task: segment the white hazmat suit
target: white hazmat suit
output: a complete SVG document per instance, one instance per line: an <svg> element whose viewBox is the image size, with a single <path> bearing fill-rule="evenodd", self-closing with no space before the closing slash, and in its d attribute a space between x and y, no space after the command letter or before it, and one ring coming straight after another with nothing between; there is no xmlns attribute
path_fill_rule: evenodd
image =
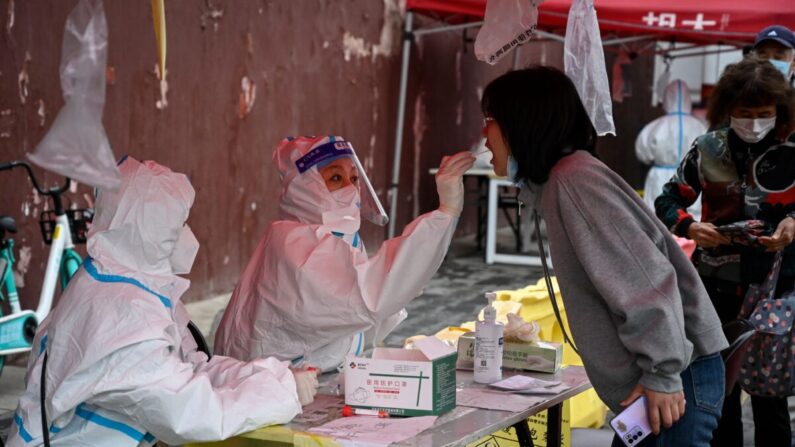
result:
<svg viewBox="0 0 795 447"><path fill-rule="evenodd" d="M445 256L463 205L463 187L461 176L474 162L474 155L464 152L445 158L436 179L441 208L421 216L408 225L401 236L386 241L372 257L368 257L358 236L360 222L359 201L363 215L373 214L364 205L373 201L365 187L349 186L330 193L316 165L308 169L307 161L312 162L333 142L352 150L349 144L338 137L301 137L284 139L274 150L273 160L282 181L280 200L281 219L270 224L257 247L236 287L216 335L215 348L218 353L247 360L270 356L295 362L305 362L326 372L338 367L349 353L360 354L369 343L378 343L406 316L404 307L418 295L437 270Z"/></svg>
<svg viewBox="0 0 795 447"><path fill-rule="evenodd" d="M698 119L691 114L691 99L687 84L681 80L674 80L668 84L663 93L663 105L666 115L658 118L646 125L637 137L635 144L636 156L642 163L653 164L647 175L644 187L644 201L654 210L654 201L662 192L664 184L668 182L675 173L682 158L688 151L694 140L699 136L707 132L706 126ZM694 217L696 221L700 220L701 203L697 201L688 210Z"/></svg>
<svg viewBox="0 0 795 447"><path fill-rule="evenodd" d="M141 163L129 157L120 163L121 185L119 192L101 190L97 200L97 212L89 235L88 258L37 333L26 376L26 390L15 413L7 446L39 446L43 444L39 389L45 348L47 353L45 403L52 446L150 446L158 439L170 444L219 440L269 424L286 423L301 411L294 376L286 363L270 358L246 362L216 355L210 361L199 350L187 327L189 317L180 299L190 282L174 274L189 271L199 245L185 224L195 194L186 176L152 162Z"/></svg>

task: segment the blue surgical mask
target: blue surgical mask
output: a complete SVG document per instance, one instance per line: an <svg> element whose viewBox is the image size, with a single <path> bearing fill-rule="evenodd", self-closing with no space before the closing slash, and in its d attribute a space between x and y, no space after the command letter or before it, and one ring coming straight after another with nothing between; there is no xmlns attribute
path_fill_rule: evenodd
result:
<svg viewBox="0 0 795 447"><path fill-rule="evenodd" d="M519 166L518 161L510 154L507 161L507 178L512 182L518 186L520 186L524 183L519 179L517 177Z"/></svg>
<svg viewBox="0 0 795 447"><path fill-rule="evenodd" d="M782 60L769 59L769 62L777 69L782 72L786 79L789 80L790 72L791 62L781 61Z"/></svg>

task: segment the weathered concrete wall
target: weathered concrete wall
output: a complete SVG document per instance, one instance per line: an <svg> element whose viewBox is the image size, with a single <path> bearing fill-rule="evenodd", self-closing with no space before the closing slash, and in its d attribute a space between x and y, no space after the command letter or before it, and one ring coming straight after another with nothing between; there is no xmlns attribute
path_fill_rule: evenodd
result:
<svg viewBox="0 0 795 447"><path fill-rule="evenodd" d="M155 74L155 46L148 1L116 0L104 2L110 34L107 99L103 121L117 157L125 153L140 159L153 159L189 175L198 194L189 222L202 245L193 272L188 301L231 290L267 224L277 216L277 175L271 164L271 148L285 135L335 133L353 141L385 206L391 173L400 56L401 20L399 0L184 0L167 2L168 88L164 98ZM397 222L399 230L415 216L438 206L434 182L426 170L437 165L443 155L467 148L479 138L482 120L479 105L480 93L489 80L511 68L511 55L493 68L477 61L460 32L423 37L413 45ZM22 159L42 139L62 104L58 74L63 23L76 0L0 0L0 161ZM34 195L22 173L0 173L0 213L15 216L22 231L15 237L21 258L30 260L21 295L25 307L35 304L47 252L37 228L38 213L47 205ZM642 184L642 173L631 152L635 134L647 120L648 92L640 91L650 83L650 64L640 60L637 95L615 109L620 138L603 141L599 154L635 186ZM547 41L523 46L520 64L539 63L562 66L562 44ZM91 189L82 186L68 197L76 207L91 206ZM381 243L386 231L368 224L363 232L370 249ZM474 210L467 210L458 234L473 231ZM50 184L61 180L37 170Z"/></svg>
<svg viewBox="0 0 795 447"><path fill-rule="evenodd" d="M156 54L149 2L123 0L104 2L109 30L109 73L104 123L116 156L128 154L140 159L153 159L189 175L198 194L189 222L202 245L193 272L188 299L231 290L266 225L277 215L278 178L271 164L271 148L286 135L335 133L353 141L382 199L386 200L387 168L391 155L397 86L400 21L397 0L369 1L303 0L299 1L211 0L169 1L166 5L168 47L167 106L158 108L158 102L163 100L155 73ZM76 1L26 0L1 0L2 31L0 65L0 160L23 159L26 152L32 152L54 119L62 103L58 73L63 24ZM44 205L34 197L23 173L0 173L0 213L15 216L22 231L16 237L18 247L31 258L22 297L24 306L34 305L46 255L36 223ZM249 112L241 101L244 77L257 89ZM69 198L79 207L90 205L90 189L82 187ZM383 230L369 225L363 235L372 246L383 238ZM46 182L59 181L55 175L49 175ZM27 78L23 87L18 79Z"/></svg>

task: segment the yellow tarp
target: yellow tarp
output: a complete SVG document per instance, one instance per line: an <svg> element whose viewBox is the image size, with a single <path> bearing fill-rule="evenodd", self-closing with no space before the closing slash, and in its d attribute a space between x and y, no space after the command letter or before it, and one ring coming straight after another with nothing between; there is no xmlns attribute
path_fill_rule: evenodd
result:
<svg viewBox="0 0 795 447"><path fill-rule="evenodd" d="M520 447L520 445L513 427L508 427L468 445L467 447ZM530 434L534 447L545 447L548 445L547 440L547 410L528 418L528 423ZM564 401L562 411L561 440L561 447L571 447L571 434L570 413L571 405L570 401Z"/></svg>
<svg viewBox="0 0 795 447"><path fill-rule="evenodd" d="M536 321L540 327L539 336L541 340L558 342L563 342L563 333L558 323L548 296L548 292L543 277L535 284L521 289L497 291L497 298L494 303L498 321L507 323L507 313L516 313L526 321ZM601 428L604 424L607 408L598 397L593 388L570 399L571 405L571 411L570 418L572 428ZM564 344L563 365L582 365L582 360L571 348L568 344ZM567 331L571 335L568 325L565 308L561 299L560 292L556 279L552 277L552 283L561 316ZM460 328L446 328L436 335L445 338L453 338L460 334ZM461 327L474 332L475 326L475 321L462 323ZM479 319L483 318L481 310Z"/></svg>

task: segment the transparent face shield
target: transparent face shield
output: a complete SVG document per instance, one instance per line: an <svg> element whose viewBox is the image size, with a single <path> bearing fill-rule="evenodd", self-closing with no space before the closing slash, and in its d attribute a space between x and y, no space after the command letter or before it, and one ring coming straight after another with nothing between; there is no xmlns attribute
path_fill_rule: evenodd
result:
<svg viewBox="0 0 795 447"><path fill-rule="evenodd" d="M386 225L389 219L365 171L350 142L343 140L333 140L316 147L295 162L298 171L302 174L321 163L346 155L352 159L358 171L359 178L358 185L361 202L360 209L361 216L373 223L380 226Z"/></svg>

